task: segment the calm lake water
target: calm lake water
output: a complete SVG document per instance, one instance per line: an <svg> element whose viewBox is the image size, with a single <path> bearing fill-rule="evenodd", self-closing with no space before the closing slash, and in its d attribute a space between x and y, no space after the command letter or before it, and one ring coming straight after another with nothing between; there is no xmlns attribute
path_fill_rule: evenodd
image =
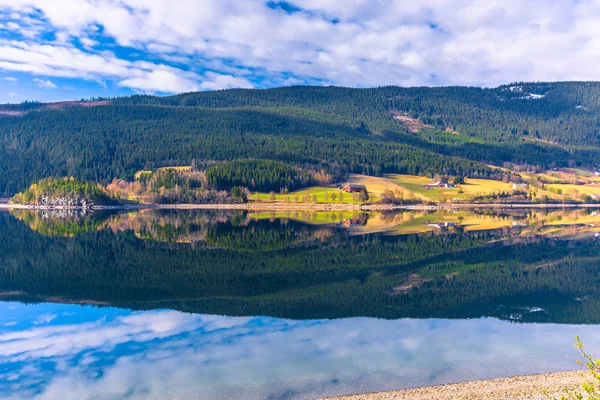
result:
<svg viewBox="0 0 600 400"><path fill-rule="evenodd" d="M0 398L87 399L143 398L260 399L307 399L325 396L388 390L477 379L576 369L575 335L595 349L600 341L600 217L596 210L542 211L491 210L393 213L268 213L188 211L148 211L125 213L36 212L17 210L0 214Z"/></svg>

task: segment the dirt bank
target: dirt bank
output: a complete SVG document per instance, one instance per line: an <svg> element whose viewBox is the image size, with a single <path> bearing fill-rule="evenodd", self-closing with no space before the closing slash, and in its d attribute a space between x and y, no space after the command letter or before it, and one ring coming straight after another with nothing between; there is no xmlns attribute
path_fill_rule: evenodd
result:
<svg viewBox="0 0 600 400"><path fill-rule="evenodd" d="M562 372L477 381L396 391L329 398L329 400L377 400L381 399L388 400L477 400L481 399L492 400L537 400L548 399L542 394L542 389L547 389L550 394L558 395L564 393L565 388L574 389L580 387L584 380L583 374L587 375L589 372L571 371L569 372Z"/></svg>

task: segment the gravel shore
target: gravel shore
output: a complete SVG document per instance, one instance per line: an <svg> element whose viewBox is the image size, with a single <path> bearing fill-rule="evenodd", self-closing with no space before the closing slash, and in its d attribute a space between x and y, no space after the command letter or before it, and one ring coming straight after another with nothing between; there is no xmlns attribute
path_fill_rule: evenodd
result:
<svg viewBox="0 0 600 400"><path fill-rule="evenodd" d="M600 204L542 204L534 203L512 204L505 203L491 204L480 204L454 203L450 204L428 205L421 204L415 205L364 204L308 203L257 202L251 202L240 204L133 204L106 206L102 205L90 206L89 209L98 210L130 210L153 209L214 209L237 210L286 211L398 211L406 210L411 211L426 211L485 208L502 209L566 209L589 208L600 208ZM0 203L0 209L32 209L36 210L59 209L82 209L82 206L57 206L27 205L7 203Z"/></svg>
<svg viewBox="0 0 600 400"><path fill-rule="evenodd" d="M541 389L547 389L550 394L559 395L563 393L565 388L574 389L580 387L588 373L580 371L563 372L487 380L445 385L425 387L405 390L328 398L328 400L427 400L477 400L481 399L492 400L548 400L543 394Z"/></svg>

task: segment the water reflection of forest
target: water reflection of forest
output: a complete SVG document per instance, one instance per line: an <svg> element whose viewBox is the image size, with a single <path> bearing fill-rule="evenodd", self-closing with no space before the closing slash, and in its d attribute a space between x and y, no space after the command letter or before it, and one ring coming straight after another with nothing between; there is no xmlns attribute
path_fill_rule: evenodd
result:
<svg viewBox="0 0 600 400"><path fill-rule="evenodd" d="M383 232L389 235L430 232L445 233L456 231L480 231L501 229L525 236L538 235L563 236L591 235L600 236L600 216L598 211L583 209L569 210L481 209L475 210L408 211L397 212L311 211L256 212L229 210L148 210L116 213L106 212L87 212L79 210L13 210L11 214L24 222L32 229L44 235L71 237L81 233L107 229L113 232L133 231L141 238L170 242L194 242L206 240L207 232L219 224L226 224L236 227L249 227L261 220L284 225L291 221L310 225L342 228L350 234L355 235Z"/></svg>
<svg viewBox="0 0 600 400"><path fill-rule="evenodd" d="M50 301L113 305L138 309L170 308L193 312L233 315L269 315L290 318L333 318L355 316L370 316L387 318L418 317L460 318L490 316L524 322L597 323L600 291L600 241L595 236L591 214L515 213L493 216L494 220L506 220L505 227L470 231L471 221L489 218L485 213L468 216L460 223L437 229L421 223L439 221L451 214L432 213L394 214L342 216L336 223L319 216L308 223L276 215L252 215L245 212L153 211L140 213L69 215L61 217L27 213L0 213L0 291L4 300ZM424 232L409 234L370 233L356 234L356 230L387 221L400 222L428 227Z"/></svg>

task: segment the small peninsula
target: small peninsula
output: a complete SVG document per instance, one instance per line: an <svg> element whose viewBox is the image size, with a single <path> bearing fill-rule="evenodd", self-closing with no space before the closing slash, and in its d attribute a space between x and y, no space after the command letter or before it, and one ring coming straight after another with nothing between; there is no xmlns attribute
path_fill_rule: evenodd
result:
<svg viewBox="0 0 600 400"><path fill-rule="evenodd" d="M90 208L94 206L105 206L118 204L118 201L108 195L105 189L99 184L87 181L79 181L73 177L63 178L56 178L50 177L38 181L22 192L15 195L12 199L13 204L19 204L52 208L52 207L79 208Z"/></svg>

